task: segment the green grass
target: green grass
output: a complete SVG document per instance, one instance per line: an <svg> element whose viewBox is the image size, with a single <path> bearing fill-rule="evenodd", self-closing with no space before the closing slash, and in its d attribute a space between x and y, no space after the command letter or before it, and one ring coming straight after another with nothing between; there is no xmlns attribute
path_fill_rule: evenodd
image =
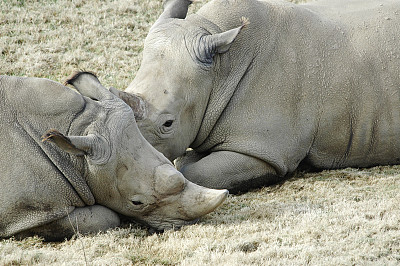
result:
<svg viewBox="0 0 400 266"><path fill-rule="evenodd" d="M298 172L285 182L241 195L230 196L224 204L214 212L202 218L198 224L185 227L180 230L150 235L146 229L134 224L99 234L74 238L60 243L47 243L36 237L19 241L8 239L0 240L0 265L61 265L133 265L247 265L251 264L296 265L400 265L400 166L385 166L366 169L347 169L314 173ZM76 69L94 71L105 85L123 89L132 81L140 64L143 41L150 27L161 11L161 1L149 0L90 0L65 0L17 1L0 1L0 74L43 77L62 82ZM192 6L191 13L207 1L200 0Z"/></svg>

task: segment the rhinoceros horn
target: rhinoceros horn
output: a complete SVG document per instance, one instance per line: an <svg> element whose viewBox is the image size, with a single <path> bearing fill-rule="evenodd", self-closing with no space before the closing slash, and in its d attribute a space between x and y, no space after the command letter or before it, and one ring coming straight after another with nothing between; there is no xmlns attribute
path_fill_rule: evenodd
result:
<svg viewBox="0 0 400 266"><path fill-rule="evenodd" d="M229 193L227 189L211 189L203 187L189 181L187 181L186 187L181 196L182 204L182 211L186 214L189 219L195 219L209 213L218 207L225 200Z"/></svg>
<svg viewBox="0 0 400 266"><path fill-rule="evenodd" d="M221 190L205 188L189 181L185 179L183 175L175 169L172 165L165 164L160 166L156 167L154 177L155 175L155 191L160 195L173 195L179 193L179 198L174 207L179 209L181 214L183 214L186 220L192 220L202 216L212 211L222 203L226 198L228 194L228 190L223 189ZM171 208L171 206L165 205L164 208Z"/></svg>
<svg viewBox="0 0 400 266"><path fill-rule="evenodd" d="M187 14L189 5L193 2L190 0L167 0L164 5L164 11L152 27L152 29L163 23L167 20L171 18L173 18L184 19Z"/></svg>
<svg viewBox="0 0 400 266"><path fill-rule="evenodd" d="M146 114L146 103L141 97L134 94L128 93L127 92L118 90L110 86L109 90L115 95L121 99L129 106L130 106L134 113L135 117L136 120L140 120L144 118Z"/></svg>

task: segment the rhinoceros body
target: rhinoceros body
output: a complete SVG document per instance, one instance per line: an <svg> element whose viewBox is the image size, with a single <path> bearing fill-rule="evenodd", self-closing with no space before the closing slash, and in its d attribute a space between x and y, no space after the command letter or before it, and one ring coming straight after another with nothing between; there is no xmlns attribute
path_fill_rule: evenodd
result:
<svg viewBox="0 0 400 266"><path fill-rule="evenodd" d="M163 155L158 152L143 138L138 129L131 108L103 87L93 75L86 73L79 73L69 81L80 91L80 94L58 83L46 79L0 76L0 152L2 156L0 162L0 237L18 236L22 237L37 234L50 240L54 240L70 236L77 231L83 233L94 232L118 226L120 222L119 214L142 221L157 229L178 227L195 218L210 211L222 202L224 196L218 191L204 189L186 180ZM48 130L54 128L44 136L46 141L42 141L41 136Z"/></svg>
<svg viewBox="0 0 400 266"><path fill-rule="evenodd" d="M139 113L138 125L145 138L171 160L184 154L188 146L194 150L177 161L186 178L202 185L216 188L243 189L247 186L258 186L276 180L297 168L302 161L319 168L364 167L382 164L397 164L400 160L400 3L396 0L375 1L348 0L336 1L319 1L298 5L279 1L231 0L214 0L202 7L198 13L185 17L190 0L167 1L164 12L149 32L145 42L142 65L132 83L120 97L136 99L136 109Z"/></svg>

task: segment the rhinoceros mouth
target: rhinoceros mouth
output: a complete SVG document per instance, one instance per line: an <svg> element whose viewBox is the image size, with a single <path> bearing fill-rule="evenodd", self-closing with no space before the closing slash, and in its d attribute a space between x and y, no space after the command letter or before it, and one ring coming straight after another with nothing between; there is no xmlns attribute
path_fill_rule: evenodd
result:
<svg viewBox="0 0 400 266"><path fill-rule="evenodd" d="M148 231L149 231L150 234L158 233L162 233L169 230L178 230L185 226L193 225L198 223L200 219L198 218L190 221L179 220L169 221L165 221L146 223L149 227Z"/></svg>
<svg viewBox="0 0 400 266"><path fill-rule="evenodd" d="M148 229L149 234L158 233L163 233L164 231L173 230L178 230L185 226L188 226L196 224L199 222L200 218L198 218L191 220L171 219L163 217L164 218L159 219L145 220L145 219L129 217L128 216L120 215L121 219L126 223L136 223L141 225Z"/></svg>

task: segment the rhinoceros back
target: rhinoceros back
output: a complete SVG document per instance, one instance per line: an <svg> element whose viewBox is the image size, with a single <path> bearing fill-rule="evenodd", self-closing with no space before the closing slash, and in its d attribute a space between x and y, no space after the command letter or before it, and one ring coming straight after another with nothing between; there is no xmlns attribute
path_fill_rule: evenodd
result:
<svg viewBox="0 0 400 266"><path fill-rule="evenodd" d="M342 62L341 66L332 69L329 73L334 73L338 81L329 83L325 90L322 100L324 106L320 120L319 133L310 152L310 160L322 168L334 168L351 166L358 167L363 167L381 164L395 164L400 162L400 76L400 50L399 46L400 36L400 19L398 13L400 6L398 1L333 1L321 0L304 6L318 12L322 16L337 22L339 33L348 40L347 56L336 57L336 61L332 60L337 66Z"/></svg>
<svg viewBox="0 0 400 266"><path fill-rule="evenodd" d="M62 85L45 79L0 76L0 150L1 154L0 169L0 218L0 237L8 237L18 232L50 222L65 216L73 210L75 206L83 206L87 204L93 204L93 197L83 181L72 184L69 179L74 180L78 175L69 164L71 161L68 154L59 151L51 145L41 142L41 135L50 128L56 128L60 131L67 134L70 129L71 121L84 109L85 103L82 96Z"/></svg>

